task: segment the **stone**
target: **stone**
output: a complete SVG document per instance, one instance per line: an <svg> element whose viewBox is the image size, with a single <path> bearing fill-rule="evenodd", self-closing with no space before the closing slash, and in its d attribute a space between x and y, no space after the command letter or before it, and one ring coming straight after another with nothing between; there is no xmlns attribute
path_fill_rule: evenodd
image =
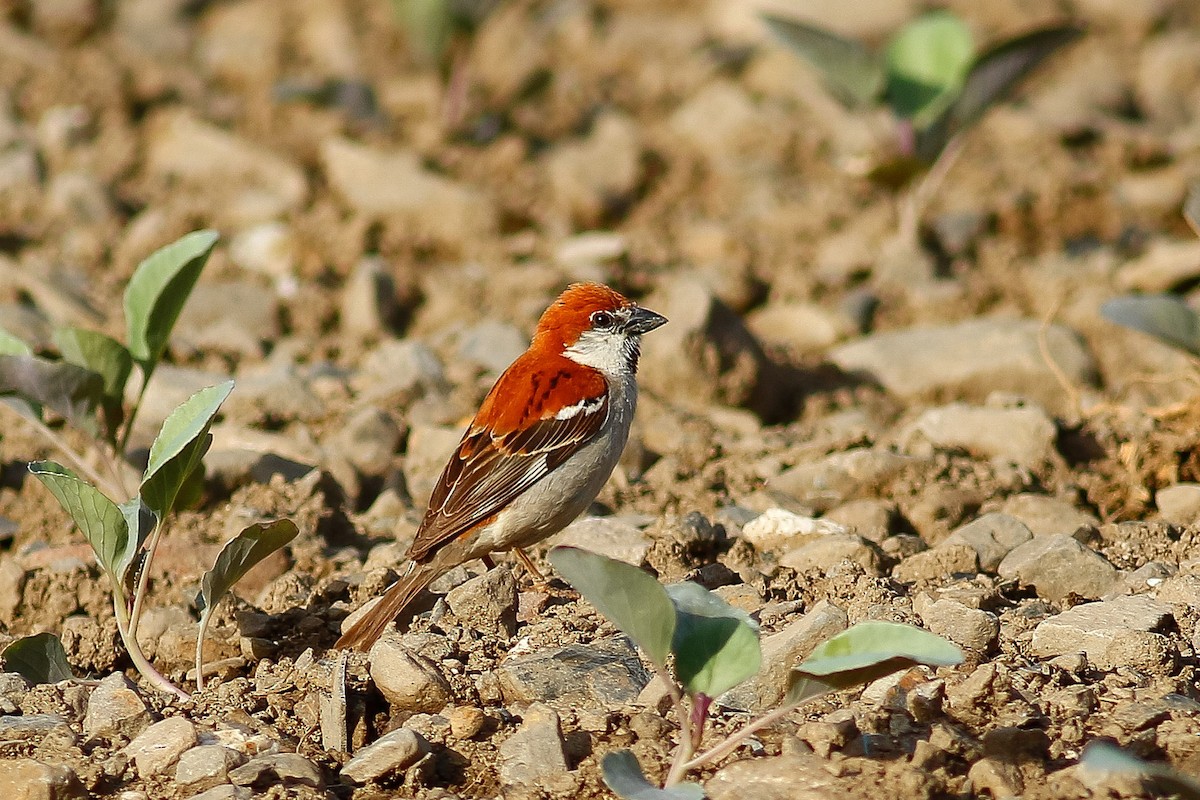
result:
<svg viewBox="0 0 1200 800"><path fill-rule="evenodd" d="M498 223L496 207L492 200L473 186L450 179L426 169L415 150L383 150L339 138L329 138L320 145L320 159L325 176L331 188L350 208L368 218L387 219L389 224L402 225L415 236L427 236L450 242L466 241L495 233Z"/></svg>
<svg viewBox="0 0 1200 800"><path fill-rule="evenodd" d="M509 786L540 786L567 772L568 768L558 713L545 704L535 703L530 705L521 712L522 720L519 729L499 746L499 770L502 783Z"/></svg>
<svg viewBox="0 0 1200 800"><path fill-rule="evenodd" d="M951 599L942 599L924 604L914 603L914 607L926 627L932 632L976 653L987 654L992 650L998 641L1000 625L996 615Z"/></svg>
<svg viewBox="0 0 1200 800"><path fill-rule="evenodd" d="M212 9L206 14L197 47L197 58L214 77L235 84L265 84L274 79L278 69L285 26L283 15L278 14L270 0L241 0Z"/></svg>
<svg viewBox="0 0 1200 800"><path fill-rule="evenodd" d="M799 464L784 471L768 481L768 488L787 494L822 511L827 510L844 502L860 492L876 491L910 465L919 463L919 459L881 449L861 447L833 453L818 460Z"/></svg>
<svg viewBox="0 0 1200 800"><path fill-rule="evenodd" d="M372 646L369 655L369 670L373 681L395 711L434 713L439 711L454 697L449 684L433 662L402 645L394 635L386 634Z"/></svg>
<svg viewBox="0 0 1200 800"><path fill-rule="evenodd" d="M175 775L175 782L181 787L194 792L204 791L218 785L227 783L229 771L243 764L246 759L240 752L218 744L210 744L197 746L183 753L179 759Z"/></svg>
<svg viewBox="0 0 1200 800"><path fill-rule="evenodd" d="M1159 489L1155 494L1155 501L1162 519L1169 522L1180 525L1189 525L1200 519L1200 484L1194 483L1181 483Z"/></svg>
<svg viewBox="0 0 1200 800"><path fill-rule="evenodd" d="M441 391L447 382L440 359L428 345L411 339L385 341L368 354L351 381L351 387L358 393L360 402L380 404L385 402L403 406L428 393Z"/></svg>
<svg viewBox="0 0 1200 800"><path fill-rule="evenodd" d="M165 771L176 764L184 752L195 746L198 742L196 726L189 720L183 717L170 717L150 726L130 742L123 752L133 761L142 777L149 777Z"/></svg>
<svg viewBox="0 0 1200 800"><path fill-rule="evenodd" d="M794 542L797 537L806 542L809 537L836 534L845 534L849 532L845 527L827 519L820 519L791 512L781 508L770 508L742 526L741 538L748 542L760 551L772 549Z"/></svg>
<svg viewBox="0 0 1200 800"><path fill-rule="evenodd" d="M24 740L41 738L52 732L59 734L64 734L69 738L73 738L70 723L65 717L57 714L30 714L13 716L7 715L0 716L0 740Z"/></svg>
<svg viewBox="0 0 1200 800"><path fill-rule="evenodd" d="M514 704L545 702L564 709L581 708L609 708L633 702L651 679L636 649L625 636L597 640L588 645L573 645L543 650L527 655L511 655L503 660L496 670L502 694L507 703Z"/></svg>
<svg viewBox="0 0 1200 800"><path fill-rule="evenodd" d="M939 547L946 547L962 544L971 547L977 554L979 569L985 572L994 573L1005 556L1014 548L1032 539L1033 535L1028 526L1015 517L1002 513L988 513L952 531L949 536L940 543Z"/></svg>
<svg viewBox="0 0 1200 800"><path fill-rule="evenodd" d="M363 475L382 475L390 468L400 446L403 435L403 429L393 416L382 409L368 405L359 408L337 429L326 446L340 453Z"/></svg>
<svg viewBox="0 0 1200 800"><path fill-rule="evenodd" d="M1200 275L1200 241L1189 234L1188 238L1177 240L1160 238L1152 240L1141 255L1127 262L1120 267L1115 277L1116 286L1122 290L1155 293L1171 292L1179 285L1193 280Z"/></svg>
<svg viewBox="0 0 1200 800"><path fill-rule="evenodd" d="M395 283L382 259L369 257L361 260L353 269L342 289L339 320L341 330L348 335L364 338L381 336L394 327L399 315L399 307Z"/></svg>
<svg viewBox="0 0 1200 800"><path fill-rule="evenodd" d="M1071 411L1054 369L1049 366L1041 351L1042 325L1038 320L985 318L950 324L877 333L832 349L828 358L843 371L868 376L902 399L911 400L946 397L983 401L992 392L1009 392L1028 397L1055 413ZM1066 380L1077 386L1093 383L1096 365L1077 333L1061 325L1050 325L1044 334L1049 353Z"/></svg>
<svg viewBox="0 0 1200 800"><path fill-rule="evenodd" d="M929 447L940 449L962 449L975 456L1008 461L1030 469L1038 467L1050 459L1055 452L1057 429L1053 421L1043 410L1034 406L1007 408L977 407L958 402L928 410L901 431L899 437L905 451L924 456Z"/></svg>
<svg viewBox="0 0 1200 800"><path fill-rule="evenodd" d="M971 765L967 777L969 791L976 795L985 793L996 800L1020 797L1024 791L1025 785L1019 765L1013 761L990 757L985 757Z"/></svg>
<svg viewBox="0 0 1200 800"><path fill-rule="evenodd" d="M1054 497L1030 493L1023 493L1007 497L999 510L1018 519L1026 525L1034 536L1046 534L1072 534L1081 527L1097 525L1099 521L1095 516L1078 508L1068 501Z"/></svg>
<svg viewBox="0 0 1200 800"><path fill-rule="evenodd" d="M1035 587L1040 597L1053 602L1060 602L1073 594L1084 599L1095 599L1106 595L1120 579L1120 574L1108 561L1069 536L1059 534L1038 536L1013 550L1003 559L997 570L1001 578L1018 580L1022 585Z"/></svg>
<svg viewBox="0 0 1200 800"><path fill-rule="evenodd" d="M445 595L445 599L452 612L466 625L475 630L489 632L497 632L506 637L512 636L516 630L517 585L511 569L506 565L500 565L479 576L475 577L452 589Z"/></svg>
<svg viewBox="0 0 1200 800"><path fill-rule="evenodd" d="M698 91L674 112L668 120L669 127L679 138L696 148L717 165L728 165L734 153L739 152L738 143L740 138L761 122L753 102L744 89L733 81L721 80L711 82Z"/></svg>
<svg viewBox="0 0 1200 800"><path fill-rule="evenodd" d="M482 709L474 706L459 706L454 708L449 717L451 733L456 739L465 740L473 738L481 732L487 720L487 716Z"/></svg>
<svg viewBox="0 0 1200 800"><path fill-rule="evenodd" d="M357 784L363 784L401 772L416 763L432 750L430 743L419 734L407 728L400 728L389 733L355 753L354 757L342 767L340 775L344 779Z"/></svg>
<svg viewBox="0 0 1200 800"><path fill-rule="evenodd" d="M42 37L67 45L77 42L87 37L92 31L100 18L100 3L96 0L43 0L30 7L32 27Z"/></svg>
<svg viewBox="0 0 1200 800"><path fill-rule="evenodd" d="M579 141L567 140L551 149L545 158L544 166L554 206L568 213L570 220L591 228L603 222L605 213L614 205L626 200L635 190L642 173L640 131L638 124L626 114L613 111L602 111L595 119L587 136Z"/></svg>
<svg viewBox="0 0 1200 800"><path fill-rule="evenodd" d="M308 189L305 175L298 165L265 147L253 143L196 117L190 111L168 110L154 114L146 127L149 132L145 168L150 175L162 182L173 182L205 191L215 213L233 225L247 225L269 221L299 207L307 197Z"/></svg>
<svg viewBox="0 0 1200 800"><path fill-rule="evenodd" d="M786 348L789 353L800 354L821 352L853 333L853 325L848 316L834 313L824 306L816 303L781 303L768 305L748 315L747 323L751 331L766 344Z"/></svg>
<svg viewBox="0 0 1200 800"><path fill-rule="evenodd" d="M812 652L819 644L845 630L850 625L846 611L822 599L811 610L799 619L792 621L780 630L762 638L762 668L759 673L719 697L718 702L725 707L758 713L773 707L785 694L788 677L792 668Z"/></svg>
<svg viewBox="0 0 1200 800"><path fill-rule="evenodd" d="M277 785L293 786L297 785L320 789L324 787L324 777L322 771L311 761L295 753L275 753L256 757L229 772L229 779L233 784L258 790Z"/></svg>
<svg viewBox="0 0 1200 800"><path fill-rule="evenodd" d="M801 572L812 570L824 573L843 562L848 561L860 565L866 574L877 576L882 574L880 553L873 544L857 534L842 533L821 535L798 547L785 552L779 559L779 565Z"/></svg>
<svg viewBox="0 0 1200 800"><path fill-rule="evenodd" d="M457 343L456 352L461 361L476 365L490 373L499 374L521 355L528 346L528 337L514 326L492 320L485 320L464 330Z"/></svg>
<svg viewBox="0 0 1200 800"><path fill-rule="evenodd" d="M250 800L255 794L247 787L225 784L216 786L193 796L188 800Z"/></svg>
<svg viewBox="0 0 1200 800"><path fill-rule="evenodd" d="M438 425L412 424L407 441L403 469L405 481L414 506L421 509L427 506L430 495L442 470L462 438L463 430L459 427L447 427Z"/></svg>
<svg viewBox="0 0 1200 800"><path fill-rule="evenodd" d="M135 690L133 685L122 673L113 673L102 679L93 691L89 699L83 723L83 733L88 737L119 735L134 738L150 725L151 717L147 707Z"/></svg>
<svg viewBox="0 0 1200 800"><path fill-rule="evenodd" d="M948 577L956 575L973 575L979 571L977 552L968 545L942 542L938 547L911 555L901 561L892 571L892 577L896 580L907 583L926 582L942 582Z"/></svg>
<svg viewBox="0 0 1200 800"><path fill-rule="evenodd" d="M812 753L791 753L774 757L738 760L720 769L705 785L705 791L710 800L826 800L846 794L845 786L827 769L825 760Z"/></svg>
<svg viewBox="0 0 1200 800"><path fill-rule="evenodd" d="M892 534L896 519L895 505L890 501L871 498L865 498L849 501L830 509L822 518L828 522L840 525L874 543L881 544Z"/></svg>
<svg viewBox="0 0 1200 800"><path fill-rule="evenodd" d="M602 517L586 516L575 521L548 542L554 546L576 546L636 566L642 566L653 543L642 529L619 517Z"/></svg>
<svg viewBox="0 0 1200 800"><path fill-rule="evenodd" d="M1173 623L1172 609L1167 604L1143 595L1117 597L1111 600L1082 604L1041 622L1034 631L1031 647L1034 654L1044 659L1070 653L1083 652L1090 663L1102 669L1111 669L1125 665L1132 666L1145 658L1139 655L1134 663L1124 659L1123 642L1131 640L1140 642L1146 639L1136 634L1166 634ZM1149 648L1147 654L1151 656L1160 648ZM1114 659L1114 655L1121 655L1121 660Z"/></svg>
<svg viewBox="0 0 1200 800"><path fill-rule="evenodd" d="M69 766L43 763L32 759L20 759L5 763L0 772L0 791L7 800L65 800L85 797L86 793L76 774Z"/></svg>
<svg viewBox="0 0 1200 800"><path fill-rule="evenodd" d="M229 243L229 255L234 264L247 271L266 275L277 280L291 276L295 270L297 243L288 225L280 222L272 221L251 226L235 234Z"/></svg>

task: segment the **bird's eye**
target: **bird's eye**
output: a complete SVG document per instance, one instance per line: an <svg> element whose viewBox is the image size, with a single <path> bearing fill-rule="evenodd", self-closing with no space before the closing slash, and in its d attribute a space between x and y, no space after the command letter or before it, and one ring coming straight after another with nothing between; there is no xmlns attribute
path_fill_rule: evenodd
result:
<svg viewBox="0 0 1200 800"><path fill-rule="evenodd" d="M596 311L591 315L590 319L593 327L597 329L608 329L612 327L615 321L615 317L612 313L605 311Z"/></svg>

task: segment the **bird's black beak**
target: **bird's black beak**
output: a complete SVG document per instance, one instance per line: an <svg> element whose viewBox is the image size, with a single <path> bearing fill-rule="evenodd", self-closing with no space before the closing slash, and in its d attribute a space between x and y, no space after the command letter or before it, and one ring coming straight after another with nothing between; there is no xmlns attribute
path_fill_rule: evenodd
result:
<svg viewBox="0 0 1200 800"><path fill-rule="evenodd" d="M637 335L644 334L659 327L668 321L665 317L647 309L639 307L634 307L624 329L629 333Z"/></svg>

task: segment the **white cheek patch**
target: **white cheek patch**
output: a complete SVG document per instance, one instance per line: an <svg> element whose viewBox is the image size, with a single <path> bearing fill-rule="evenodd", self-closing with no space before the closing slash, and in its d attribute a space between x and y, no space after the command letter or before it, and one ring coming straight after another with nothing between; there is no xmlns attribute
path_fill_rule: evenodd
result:
<svg viewBox="0 0 1200 800"><path fill-rule="evenodd" d="M555 414L554 420L563 421L571 419L582 414L584 415L594 413L601 409L603 405L603 398L587 398L575 404L563 408Z"/></svg>

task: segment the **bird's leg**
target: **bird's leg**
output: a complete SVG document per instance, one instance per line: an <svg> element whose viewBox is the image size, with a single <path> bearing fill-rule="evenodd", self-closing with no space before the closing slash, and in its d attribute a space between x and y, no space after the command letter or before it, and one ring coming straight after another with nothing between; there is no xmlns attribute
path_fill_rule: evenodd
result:
<svg viewBox="0 0 1200 800"><path fill-rule="evenodd" d="M495 568L496 565L494 560L491 558L490 554L486 554L481 557L481 559L485 566L489 571Z"/></svg>
<svg viewBox="0 0 1200 800"><path fill-rule="evenodd" d="M549 582L522 548L516 546L512 552L516 555L526 569L535 580L534 587L544 591L549 590Z"/></svg>

